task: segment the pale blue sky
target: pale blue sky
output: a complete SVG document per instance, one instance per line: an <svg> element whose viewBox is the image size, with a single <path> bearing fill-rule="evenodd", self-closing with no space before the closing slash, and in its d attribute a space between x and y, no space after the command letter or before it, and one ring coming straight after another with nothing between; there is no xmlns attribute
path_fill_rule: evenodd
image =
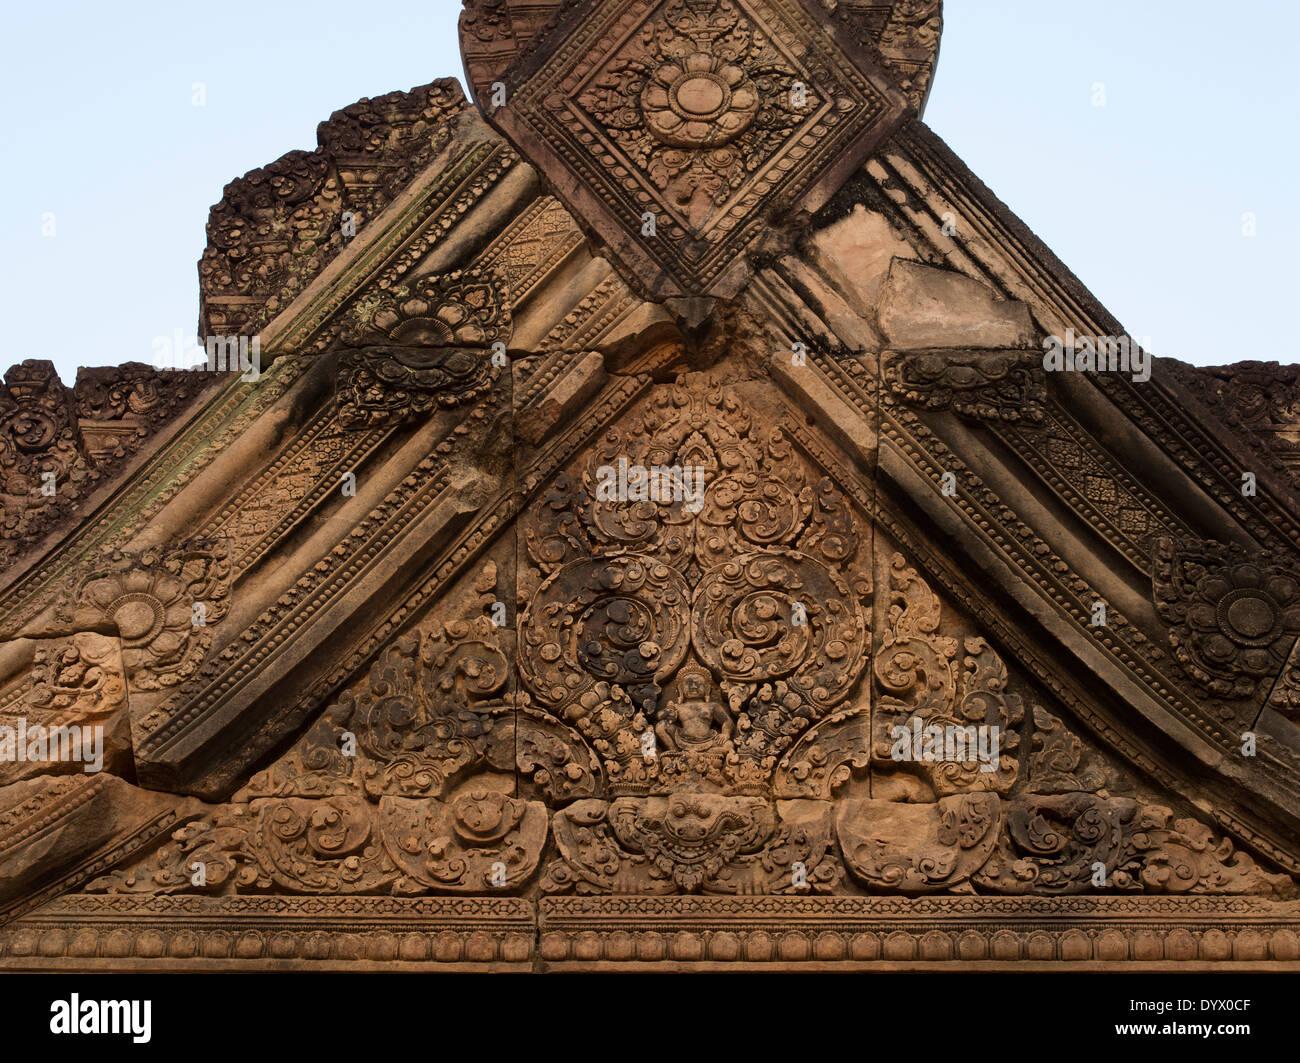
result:
<svg viewBox="0 0 1300 1063"><path fill-rule="evenodd" d="M1295 361L1283 329L1297 274L1288 250L1300 245L1296 136L1300 97L1288 50L1300 36L1300 5L1293 0L1254 0L1244 21L1206 0L947 0L947 28L927 121L995 192L1044 239L1137 338L1148 338L1154 352L1208 365L1247 359ZM5 12L9 51L0 78L10 117L0 130L0 289L10 334L3 366L31 357L51 358L69 383L77 366L153 360L153 339L197 327L197 272L207 213L228 181L295 148L313 148L317 123L354 100L461 74L456 37L457 0L387 10L328 0L204 4L129 0L124 4L49 1ZM1256 215L1258 236L1242 237L1242 215ZM206 107L191 105L195 81L206 86ZM1097 82L1106 86L1106 107L1092 105ZM47 212L53 214L55 236L42 235Z"/></svg>

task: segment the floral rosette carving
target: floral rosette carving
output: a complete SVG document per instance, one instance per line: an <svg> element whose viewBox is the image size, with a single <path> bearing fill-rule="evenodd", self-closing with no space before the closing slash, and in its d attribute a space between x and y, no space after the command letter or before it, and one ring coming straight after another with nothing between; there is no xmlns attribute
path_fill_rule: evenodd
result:
<svg viewBox="0 0 1300 1063"><path fill-rule="evenodd" d="M1209 692L1227 698L1249 698L1255 696L1260 681L1280 674L1300 631L1300 568L1288 559L1266 553L1253 553L1238 546L1213 542L1178 542L1164 538L1157 542L1154 561L1154 598L1157 612L1172 628L1169 639L1175 655L1191 677Z"/></svg>
<svg viewBox="0 0 1300 1063"><path fill-rule="evenodd" d="M349 428L387 425L471 402L486 393L501 374L487 350L495 343L508 341L510 334L510 309L501 280L480 270L424 276L380 294L364 298L353 308L351 321L336 344L354 348L341 354L336 387L340 423Z"/></svg>
<svg viewBox="0 0 1300 1063"><path fill-rule="evenodd" d="M449 274L422 276L379 295L363 299L354 307L351 327L345 332L344 341L353 346L443 347L489 347L496 341L510 339L510 306L502 282L492 275L479 271L457 271Z"/></svg>
<svg viewBox="0 0 1300 1063"><path fill-rule="evenodd" d="M226 539L196 540L171 549L151 549L137 555L114 551L79 582L71 604L64 606L64 614L78 629L91 629L106 623L112 624L120 636L122 660L130 686L139 690L156 690L180 684L197 669L211 642L210 628L225 617L229 604L230 578L229 545Z"/></svg>
<svg viewBox="0 0 1300 1063"><path fill-rule="evenodd" d="M345 352L341 355L336 389L340 424L346 428L364 428L390 425L470 403L487 392L500 373L484 350L453 348L420 349L377 347Z"/></svg>
<svg viewBox="0 0 1300 1063"><path fill-rule="evenodd" d="M708 5L673 0L600 70L577 101L651 179L694 231L704 229L720 206L820 105L820 97L808 78L732 0L713 0ZM790 89L797 83L804 84L804 101L797 105Z"/></svg>
<svg viewBox="0 0 1300 1063"><path fill-rule="evenodd" d="M688 149L712 148L730 143L752 125L760 109L758 90L743 69L721 57L705 52L694 52L679 59L668 59L651 74L640 96L641 108L650 132L665 145Z"/></svg>

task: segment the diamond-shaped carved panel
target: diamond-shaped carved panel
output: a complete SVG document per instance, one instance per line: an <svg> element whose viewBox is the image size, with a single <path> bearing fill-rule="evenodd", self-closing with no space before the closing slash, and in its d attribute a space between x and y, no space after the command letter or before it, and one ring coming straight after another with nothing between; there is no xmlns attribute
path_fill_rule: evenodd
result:
<svg viewBox="0 0 1300 1063"><path fill-rule="evenodd" d="M919 112L924 111L938 57L943 25L942 0L821 0L822 7L846 26L853 40L870 40ZM579 6L584 0L466 0L461 20L461 45L473 98L481 100L490 94L492 83L505 77L530 54L534 42L556 24L564 7Z"/></svg>
<svg viewBox="0 0 1300 1063"><path fill-rule="evenodd" d="M799 213L819 208L911 110L908 100L871 45L855 42L840 23L810 0L603 0L569 6L499 87L479 95L486 116L536 165L577 218L595 235L631 285L648 298L734 294L747 279L747 256ZM475 24L468 14L461 32Z"/></svg>

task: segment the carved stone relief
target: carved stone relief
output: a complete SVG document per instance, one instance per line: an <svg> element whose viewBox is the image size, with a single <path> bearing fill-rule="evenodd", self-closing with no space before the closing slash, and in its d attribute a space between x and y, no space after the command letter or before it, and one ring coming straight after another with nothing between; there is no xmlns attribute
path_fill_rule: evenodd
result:
<svg viewBox="0 0 1300 1063"><path fill-rule="evenodd" d="M1037 425L1043 421L1046 384L1041 369L1041 352L935 350L904 353L887 352L882 356L884 383L897 398L921 408L939 411L951 410L971 420Z"/></svg>
<svg viewBox="0 0 1300 1063"><path fill-rule="evenodd" d="M318 151L295 153L228 186L201 267L205 327L226 332L264 328L292 303L265 393L210 398L184 460L141 467L100 537L54 544L47 603L36 580L0 646L0 752L10 727L91 725L106 730L104 773L0 758L0 965L320 965L854 964L1300 961L1294 853L1208 798L1171 730L1139 741L1146 703L1111 713L1113 670L1080 695L1040 662L1096 591L1050 534L1073 521L1105 538L1126 596L1088 649L1123 660L1125 689L1155 688L1218 725L1260 715L1261 771L1287 771L1284 726L1300 717L1300 579L1284 507L1239 502L1206 443L1194 448L1162 385L1135 398L1101 382L1087 400L1043 373L1035 344L1053 278L988 260L1021 237L983 214L982 193L903 118L929 92L941 20L939 0L467 0L461 38L480 109L522 150L530 169L476 118L451 82L359 102L321 126ZM11 369L0 392L0 473L7 561L60 523L30 500L47 472L66 488L67 516L199 390L142 367L86 371L69 391L43 362ZM1242 383L1241 426L1289 469L1293 380L1280 372ZM1105 426L1129 443L1163 441L1177 490L1125 464ZM205 463L228 447L243 464L224 495ZM947 197L960 197L972 231L938 240ZM1211 409L1233 402L1227 378L1193 387ZM344 211L364 228L365 255L349 253ZM1282 791L1262 817L1286 831ZM931 491L947 470L958 494Z"/></svg>
<svg viewBox="0 0 1300 1063"><path fill-rule="evenodd" d="M485 393L501 374L505 343L510 337L509 305L501 282L492 275L478 271L417 278L388 292L365 299L353 308L351 323L342 341L360 348L341 352L336 387L340 424L349 430L398 423L441 409L469 403ZM489 349L498 344L498 356Z"/></svg>
<svg viewBox="0 0 1300 1063"><path fill-rule="evenodd" d="M139 363L79 370L75 388L65 388L50 361L29 360L8 369L0 394L0 562L6 566L50 531L66 524L81 511L87 496L110 479L149 438L183 409L211 380L211 374L158 370Z"/></svg>
<svg viewBox="0 0 1300 1063"><path fill-rule="evenodd" d="M223 620L229 605L229 542L219 540L194 540L169 549L152 549L137 555L115 552L87 567L70 599L61 606L60 616L76 630L92 630L107 624L115 627L121 640L121 656L127 679L134 690L154 690L177 685L197 669L211 640L210 626Z"/></svg>
<svg viewBox="0 0 1300 1063"><path fill-rule="evenodd" d="M349 239L343 224L345 212L352 215L350 233L365 227L450 142L456 118L467 105L457 82L446 78L413 90L360 101L338 112L319 126L316 151L292 151L268 166L253 171L227 185L208 222L208 245L199 267L202 304L200 330L205 335L255 335L342 251Z"/></svg>
<svg viewBox="0 0 1300 1063"><path fill-rule="evenodd" d="M1158 613L1171 627L1169 641L1178 660L1201 688L1224 698L1249 698L1255 695L1260 682L1280 674L1300 633L1300 568L1289 558L1251 552L1230 544L1162 539L1155 546L1154 593Z"/></svg>
<svg viewBox="0 0 1300 1063"><path fill-rule="evenodd" d="M501 67L509 106L492 105L490 92L480 95L480 108L551 180L576 217L599 232L630 285L656 297L734 291L743 278L742 257L768 236L774 219L803 207L814 210L829 194L830 171L859 161L904 115L908 102L870 45L855 41L849 27L790 0L711 0L709 4L623 0L613 3L570 5L545 36L536 61ZM512 48L494 46L513 31L509 11L473 4L467 13L466 56L484 72Z"/></svg>
<svg viewBox="0 0 1300 1063"><path fill-rule="evenodd" d="M1134 791L1060 717L1027 700L990 643L953 625L928 582L885 542L873 544L869 517L820 469L766 386L689 373L653 387L542 489L517 524L519 612L515 629L502 623L498 562L488 560L457 600L462 619L424 621L389 645L286 755L252 778L232 801L182 826L156 854L90 883L89 892L151 896L197 892L227 896L481 893L497 889L534 895L840 896L861 893L1025 895L1200 893L1291 897L1296 888L1199 822ZM943 735L993 733L991 749L979 740L945 753Z"/></svg>
<svg viewBox="0 0 1300 1063"><path fill-rule="evenodd" d="M608 432L582 461L565 470L524 520L522 535L531 572L521 574L521 672L534 697L590 740L616 793L648 793L679 788L687 781L729 793L752 793L767 787L780 757L806 728L828 714L853 687L864 667L869 635L868 543L861 539L847 499L803 458L780 426L761 426L751 407L720 382L689 375L654 392L628 425ZM617 499L609 498L610 479L621 474L627 482ZM649 741L664 745L651 759L642 752Z"/></svg>

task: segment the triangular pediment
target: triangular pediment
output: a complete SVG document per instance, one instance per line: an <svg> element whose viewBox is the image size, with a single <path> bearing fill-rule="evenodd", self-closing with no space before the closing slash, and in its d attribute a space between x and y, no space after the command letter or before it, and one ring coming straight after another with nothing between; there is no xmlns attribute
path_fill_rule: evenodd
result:
<svg viewBox="0 0 1300 1063"><path fill-rule="evenodd" d="M1186 810L1186 796L1154 786L1147 772L1101 751L1022 665L1004 660L973 618L936 594L878 510L871 469L825 435L775 384L726 363L658 385L644 375L605 420L537 455L548 474L526 479L519 513L437 597L395 633L364 675L349 682L293 747L151 857L87 885L88 894L211 891L406 895L435 890L456 895L539 882L543 895L814 894L891 889L910 895L978 890L993 896L1089 894L1108 875L1126 892L1288 895L1290 879L1263 869ZM196 888L184 871L197 858L212 884Z"/></svg>
<svg viewBox="0 0 1300 1063"><path fill-rule="evenodd" d="M718 962L1021 960L1293 960L1300 930L1292 875L1300 872L1299 527L1288 369L1198 370L1129 349L1123 330L917 118L885 126L861 159L845 146L807 164L829 182L778 241L744 245L731 286L658 285L608 227L614 195L584 169L582 138L535 144L488 104L492 71L518 64L511 90L577 70L564 42L596 33L591 70L631 69L658 46L690 66L696 36L731 29L740 79L752 76L754 24L778 24L792 41L826 13L800 0L617 5L625 36L569 5L472 4L463 33L480 112L447 81L351 106L321 125L320 143L233 183L214 212L203 267L204 331L257 332L258 371L197 379L114 464L86 442L142 420L153 379L105 377L98 421L32 370L5 380L13 409L52 411L83 467L100 462L103 486L68 497L64 517L19 542L0 608L0 724L103 726L106 772L0 762L0 958L56 934L97 956L196 947L255 964L281 955L341 966L393 956L420 963ZM934 69L930 6L839 3L832 38L857 25L875 43L841 61L918 106ZM36 472L58 445L9 429L17 476ZM97 920L118 909L138 918L125 946L101 938ZM312 934L293 922L306 900L328 919ZM684 912L705 929L683 940L666 932ZM1064 336L1075 344L1068 364L1049 357Z"/></svg>

